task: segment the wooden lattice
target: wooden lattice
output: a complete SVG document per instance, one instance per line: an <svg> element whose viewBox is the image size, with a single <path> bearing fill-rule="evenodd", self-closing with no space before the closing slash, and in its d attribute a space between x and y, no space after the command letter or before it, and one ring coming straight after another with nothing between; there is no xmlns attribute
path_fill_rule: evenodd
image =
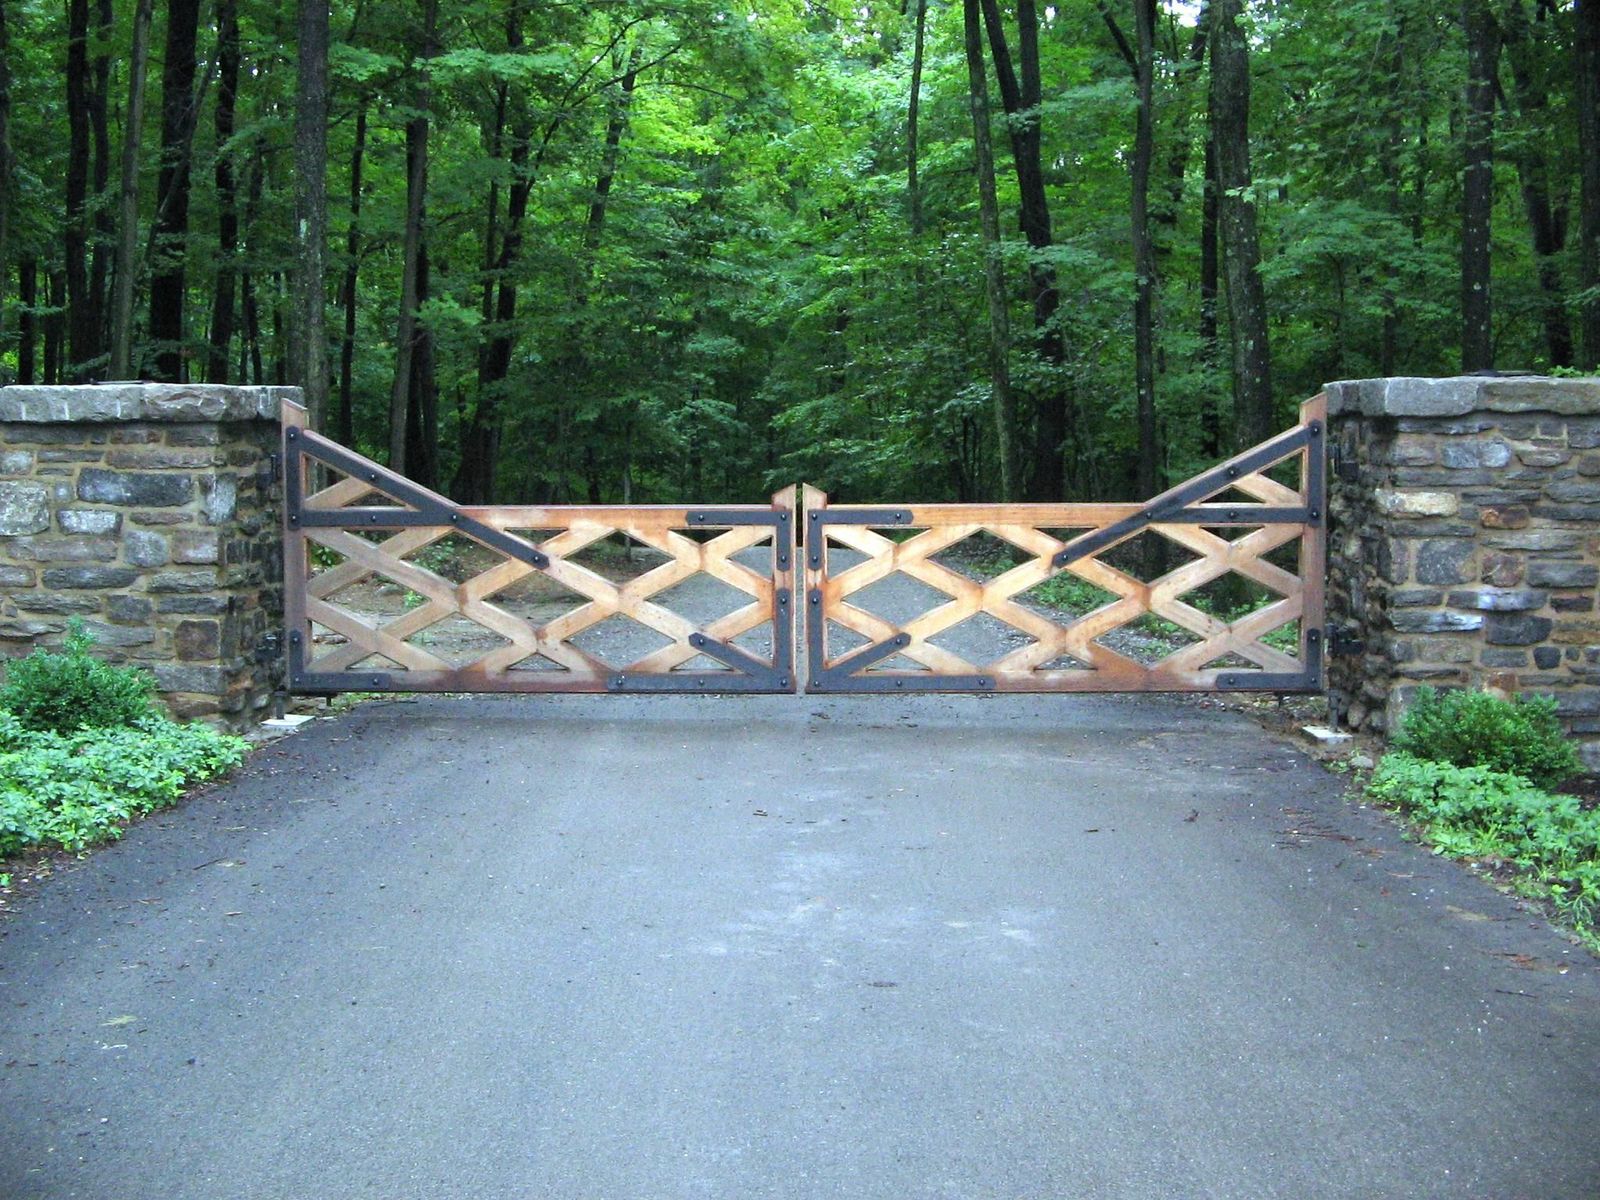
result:
<svg viewBox="0 0 1600 1200"><path fill-rule="evenodd" d="M576 692L619 691L788 691L795 687L792 665L792 488L775 497L771 506L722 506L693 509L667 506L459 506L305 429L303 411L289 404L285 414L286 576L291 684L301 691L384 690ZM738 594L742 604L700 621L675 610L663 595L701 574ZM616 580L577 559L587 549L621 537L652 558L640 575ZM576 642L616 617L666 643L635 655L624 638L586 647ZM516 611L502 598L533 575L557 595L536 618ZM428 566L426 551L448 539L466 547L467 574L455 580ZM373 612L374 602L352 603L350 595L378 580L405 599L403 612ZM429 643L429 634L449 625L458 644L449 658ZM313 472L340 476L307 495ZM481 629L482 653L472 642Z"/></svg>
<svg viewBox="0 0 1600 1200"><path fill-rule="evenodd" d="M1022 691L1261 689L1310 690L1320 687L1324 553L1323 400L1318 397L1304 405L1299 426L1143 504L912 505L908 507L830 508L825 494L806 488L808 689L815 691L912 689ZM934 560L934 556L981 532L1001 540L1027 557L991 579L975 578ZM1184 597L1232 572L1277 598L1229 621L1201 610ZM981 614L1008 627L1023 644L983 662L931 641ZM940 593L937 601L915 616L891 619L861 604L862 592L898 573ZM1146 581L1107 561L1108 555L1150 533L1195 557ZM1110 597L1090 611L1072 615L1018 598L1064 570ZM1189 644L1165 648L1158 637L1142 639L1158 648L1153 661L1143 661L1115 643L1117 633L1150 616L1169 622ZM1298 541L1293 571L1273 563L1265 556ZM1297 646L1275 646L1262 639L1297 623ZM1298 486L1289 486L1267 473L1288 463L1298 464ZM860 643L840 652L830 645L843 630ZM1241 531L1230 540L1220 530Z"/></svg>

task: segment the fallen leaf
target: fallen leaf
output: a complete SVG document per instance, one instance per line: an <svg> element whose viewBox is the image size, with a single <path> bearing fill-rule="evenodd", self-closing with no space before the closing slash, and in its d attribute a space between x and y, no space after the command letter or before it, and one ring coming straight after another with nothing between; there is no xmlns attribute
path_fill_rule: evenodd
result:
<svg viewBox="0 0 1600 1200"><path fill-rule="evenodd" d="M102 1027L112 1027L128 1025L137 1021L139 1019L134 1015L129 1015L125 1014L114 1017L106 1021L102 1022Z"/></svg>

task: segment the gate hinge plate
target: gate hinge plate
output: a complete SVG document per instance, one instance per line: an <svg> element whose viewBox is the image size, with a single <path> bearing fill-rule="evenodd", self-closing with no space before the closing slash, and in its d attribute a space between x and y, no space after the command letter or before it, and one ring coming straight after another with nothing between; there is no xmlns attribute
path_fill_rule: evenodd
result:
<svg viewBox="0 0 1600 1200"><path fill-rule="evenodd" d="M1330 625L1327 632L1326 644L1328 654L1337 657L1353 657L1365 653L1365 642L1356 629Z"/></svg>

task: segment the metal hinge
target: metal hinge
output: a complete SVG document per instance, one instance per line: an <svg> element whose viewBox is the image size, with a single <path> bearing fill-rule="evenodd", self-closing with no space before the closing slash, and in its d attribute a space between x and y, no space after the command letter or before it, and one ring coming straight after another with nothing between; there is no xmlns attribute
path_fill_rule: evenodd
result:
<svg viewBox="0 0 1600 1200"><path fill-rule="evenodd" d="M1353 457L1346 454L1340 444L1334 444L1330 449L1331 467L1334 475L1343 482L1356 482L1359 477L1359 464Z"/></svg>
<svg viewBox="0 0 1600 1200"><path fill-rule="evenodd" d="M271 662L281 657L283 648L281 631L273 630L262 633L257 640L255 650L255 657L258 662L263 663Z"/></svg>
<svg viewBox="0 0 1600 1200"><path fill-rule="evenodd" d="M1327 654L1336 657L1354 657L1365 653L1365 640L1353 629L1335 626L1330 626L1327 631L1326 644Z"/></svg>

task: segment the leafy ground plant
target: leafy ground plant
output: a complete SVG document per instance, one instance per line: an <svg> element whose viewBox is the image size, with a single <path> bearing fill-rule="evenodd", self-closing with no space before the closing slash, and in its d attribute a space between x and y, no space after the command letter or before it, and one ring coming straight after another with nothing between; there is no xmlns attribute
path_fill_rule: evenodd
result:
<svg viewBox="0 0 1600 1200"><path fill-rule="evenodd" d="M62 651L39 650L10 665L0 695L0 857L38 848L76 850L119 836L126 821L176 801L188 788L241 762L247 747L245 741L198 724L180 725L157 712L152 704L153 683L145 672L102 662L89 653L94 641L79 621L73 623Z"/></svg>
<svg viewBox="0 0 1600 1200"><path fill-rule="evenodd" d="M1391 747L1419 758L1461 766L1481 766L1523 777L1542 787L1553 787L1582 772L1581 760L1559 724L1553 698L1520 697L1510 702L1488 692L1461 690L1440 692L1424 687L1411 702Z"/></svg>
<svg viewBox="0 0 1600 1200"><path fill-rule="evenodd" d="M1416 821L1428 842L1440 853L1483 862L1506 873L1520 892L1552 901L1593 944L1597 906L1600 901L1600 810L1586 809L1576 797L1548 793L1520 775L1479 765L1462 766L1425 759L1406 752L1391 752L1379 763L1368 785L1369 796L1397 808Z"/></svg>
<svg viewBox="0 0 1600 1200"><path fill-rule="evenodd" d="M1553 701L1531 697L1509 701L1487 692L1422 690L1404 715L1389 752L1378 765L1367 787L1369 797L1399 810L1415 822L1422 836L1438 853L1481 862L1522 893L1552 901L1592 945L1596 942L1595 920L1600 899L1600 812L1574 797L1547 790L1580 774L1581 761L1559 725Z"/></svg>

